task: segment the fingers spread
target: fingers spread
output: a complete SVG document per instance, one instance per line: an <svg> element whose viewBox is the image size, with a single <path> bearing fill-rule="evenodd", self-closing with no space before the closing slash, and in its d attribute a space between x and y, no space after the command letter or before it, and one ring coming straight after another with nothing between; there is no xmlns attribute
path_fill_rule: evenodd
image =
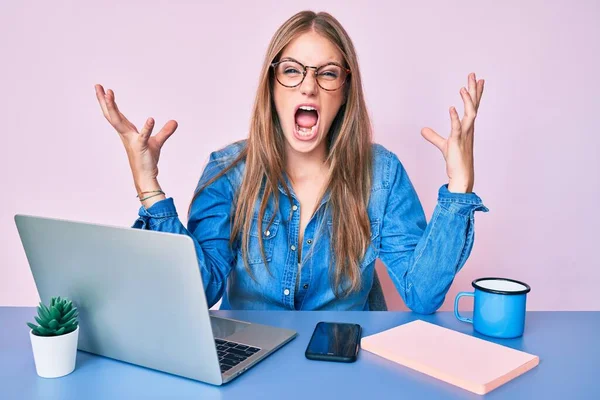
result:
<svg viewBox="0 0 600 400"><path fill-rule="evenodd" d="M119 110L117 105L116 105L114 92L109 88L105 96L105 99L111 123L116 130L121 134L132 133L137 133L137 129Z"/></svg>
<svg viewBox="0 0 600 400"><path fill-rule="evenodd" d="M114 93L110 88L105 95L106 103L111 123L119 133L126 133L126 127L119 111L114 100Z"/></svg>
<svg viewBox="0 0 600 400"><path fill-rule="evenodd" d="M476 77L475 73L471 73L469 76L468 81L468 92L473 103L474 104L476 104L477 96L477 90Z"/></svg>
<svg viewBox="0 0 600 400"><path fill-rule="evenodd" d="M464 116L463 123L467 129L471 125L476 116L476 111L471 97L467 90L463 87L460 92L462 98L464 102Z"/></svg>
<svg viewBox="0 0 600 400"><path fill-rule="evenodd" d="M454 107L450 107L451 127L451 132L450 137L453 138L460 138L462 131L461 123L459 119L458 113Z"/></svg>
<svg viewBox="0 0 600 400"><path fill-rule="evenodd" d="M423 128L421 131L422 136L427 140L438 148L443 153L444 151L446 139L445 139L433 130L429 128Z"/></svg>
<svg viewBox="0 0 600 400"><path fill-rule="evenodd" d="M140 132L140 135L143 140L147 140L151 136L154 125L154 121L153 118L148 118L145 123Z"/></svg>
<svg viewBox="0 0 600 400"><path fill-rule="evenodd" d="M156 139L160 147L164 146L163 145L166 141L174 132L177 129L178 125L176 121L170 119L156 135Z"/></svg>
<svg viewBox="0 0 600 400"><path fill-rule="evenodd" d="M108 121L110 122L109 114L108 111L106 103L104 90L102 86L98 84L96 85L95 86L95 90L97 99L101 107L103 114Z"/></svg>
<svg viewBox="0 0 600 400"><path fill-rule="evenodd" d="M482 79L478 82L477 83L477 94L476 109L478 109L483 92L484 86L484 80Z"/></svg>

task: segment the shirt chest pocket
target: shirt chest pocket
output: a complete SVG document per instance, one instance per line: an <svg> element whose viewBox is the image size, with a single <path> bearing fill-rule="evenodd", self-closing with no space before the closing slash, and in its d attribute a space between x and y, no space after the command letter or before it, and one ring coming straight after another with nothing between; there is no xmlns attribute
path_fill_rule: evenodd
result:
<svg viewBox="0 0 600 400"><path fill-rule="evenodd" d="M379 219L375 219L370 221L371 238L371 242L362 260L360 265L361 269L365 267L374 261L377 257L379 253L380 244L381 238L380 239L381 224ZM331 220L327 221L330 238L332 235L332 222Z"/></svg>
<svg viewBox="0 0 600 400"><path fill-rule="evenodd" d="M251 264L263 263L264 261L261 253L259 239L259 234L262 238L265 258L268 263L272 260L275 242L275 238L279 230L280 220L276 217L270 225L269 224L270 217L266 217L263 219L262 228L258 225L258 218L254 216L249 236L248 253L248 263ZM239 251L239 256L241 259L241 248Z"/></svg>

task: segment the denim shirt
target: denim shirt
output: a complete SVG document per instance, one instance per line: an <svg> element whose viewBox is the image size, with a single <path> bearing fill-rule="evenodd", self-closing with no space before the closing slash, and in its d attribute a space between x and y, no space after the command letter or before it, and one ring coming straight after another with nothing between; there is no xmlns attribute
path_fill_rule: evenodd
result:
<svg viewBox="0 0 600 400"><path fill-rule="evenodd" d="M283 187L278 187L281 193L278 210L270 200L266 211L261 233L269 272L264 264L259 247L258 228L258 206L255 210L249 241L248 259L255 281L247 272L242 259L239 236L234 247L229 245L231 226L230 217L235 190L241 185L245 163L241 162L202 191L193 203L186 228L180 220L172 198L161 200L147 209L142 206L132 227L188 235L193 239L208 304L212 306L222 297L221 309L285 310L369 310L368 297L373 282L377 257L385 264L390 277L408 308L418 313L431 314L441 306L457 272L461 269L470 254L474 240L474 211L489 211L475 193L451 193L444 184L439 189L437 203L429 223L411 181L397 156L379 144L373 144L373 178L368 210L371 228L371 243L360 263L363 283L361 290L346 297L336 298L331 286L329 273L331 220L327 193L305 228L303 243L299 243L300 204L286 178L294 203L289 202ZM212 153L198 183L197 189L231 162L246 144L244 139ZM276 217L271 225L267 225L273 213ZM299 266L297 250L301 247L301 258Z"/></svg>

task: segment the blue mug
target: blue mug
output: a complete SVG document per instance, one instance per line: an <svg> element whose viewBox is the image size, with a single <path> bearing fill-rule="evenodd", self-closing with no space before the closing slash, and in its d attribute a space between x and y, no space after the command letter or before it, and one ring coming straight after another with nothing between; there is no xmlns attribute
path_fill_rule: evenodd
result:
<svg viewBox="0 0 600 400"><path fill-rule="evenodd" d="M511 279L494 277L487 277L474 280L471 285L475 288L475 292L459 292L455 298L454 311L455 316L461 321L471 323L476 331L487 336L502 338L515 338L520 336L524 333L526 310L526 297L531 288L526 283ZM473 319L462 317L458 310L459 299L464 296L474 297Z"/></svg>

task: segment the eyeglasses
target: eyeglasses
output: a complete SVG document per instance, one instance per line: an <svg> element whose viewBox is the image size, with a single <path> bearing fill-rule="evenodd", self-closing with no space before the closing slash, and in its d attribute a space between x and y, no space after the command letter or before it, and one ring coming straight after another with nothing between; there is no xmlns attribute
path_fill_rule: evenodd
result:
<svg viewBox="0 0 600 400"><path fill-rule="evenodd" d="M309 68L314 70L317 84L323 89L327 91L335 91L342 87L351 71L336 62L330 62L320 67L306 66L299 62L291 58L285 58L285 59L272 63L271 66L274 70L277 81L283 86L290 88L296 87L302 83L306 76Z"/></svg>

